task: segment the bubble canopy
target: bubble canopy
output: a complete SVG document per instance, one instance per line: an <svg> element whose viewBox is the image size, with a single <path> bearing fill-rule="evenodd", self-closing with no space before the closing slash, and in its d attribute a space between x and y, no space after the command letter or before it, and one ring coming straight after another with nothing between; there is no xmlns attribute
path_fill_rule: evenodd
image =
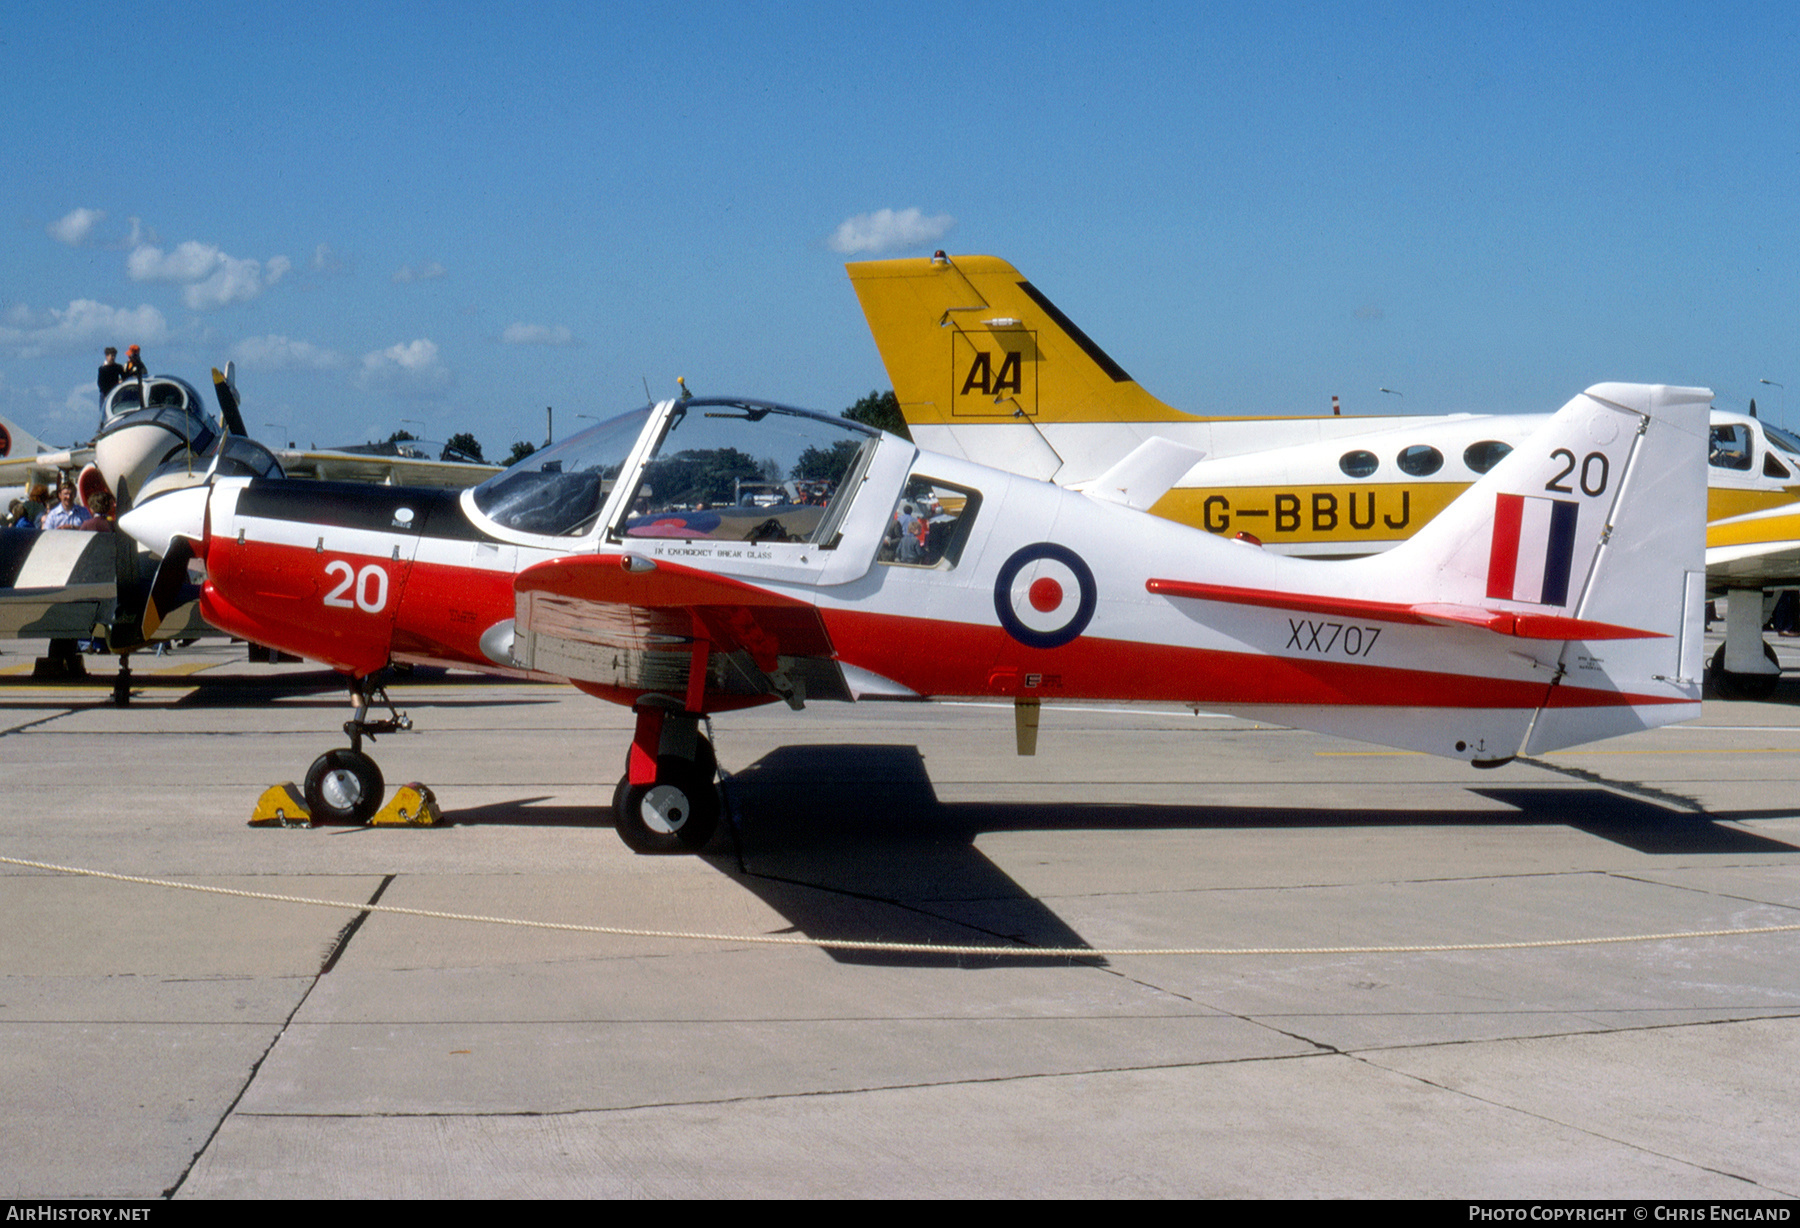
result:
<svg viewBox="0 0 1800 1228"><path fill-rule="evenodd" d="M694 398L626 412L529 456L471 491L473 509L500 528L531 535L577 537L592 533L616 488L623 486L631 492L612 515L614 535L636 535L626 524L647 515L680 516L717 509L827 504L847 475L867 461L880 433L855 422L768 402ZM677 528L660 535L682 535Z"/></svg>

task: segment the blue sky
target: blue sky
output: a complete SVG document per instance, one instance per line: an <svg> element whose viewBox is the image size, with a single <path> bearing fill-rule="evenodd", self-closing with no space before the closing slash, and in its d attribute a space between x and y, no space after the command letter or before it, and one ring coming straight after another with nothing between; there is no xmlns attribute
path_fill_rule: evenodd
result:
<svg viewBox="0 0 1800 1228"><path fill-rule="evenodd" d="M251 430L324 445L408 430L434 438L471 430L492 454L544 434L544 406L556 406L558 436L687 381L699 392L753 395L834 411L888 381L842 269L847 258L977 252L1009 258L1156 396L1196 413L1327 412L1334 392L1350 412L1550 411L1588 384L1609 379L1708 384L1731 409L1752 395L1800 420L1800 114L1793 88L1800 6L1185 6L944 3L940 5L490 6L20 5L1 20L0 413L58 443L92 430L94 370L104 344L143 343L152 367L204 384L210 366L235 357Z"/></svg>

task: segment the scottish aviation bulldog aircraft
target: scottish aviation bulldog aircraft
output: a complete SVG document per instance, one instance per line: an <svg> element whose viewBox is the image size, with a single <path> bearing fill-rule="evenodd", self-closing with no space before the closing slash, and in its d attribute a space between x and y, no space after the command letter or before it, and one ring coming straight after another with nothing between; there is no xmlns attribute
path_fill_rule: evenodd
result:
<svg viewBox="0 0 1800 1228"><path fill-rule="evenodd" d="M1250 532L1272 551L1304 557L1352 557L1388 548L1414 533L1545 422L1544 415L1497 415L1204 418L1181 412L1150 395L1045 296L1005 261L985 256L945 256L852 264L847 269L915 440L928 447L1082 490L1110 482L1107 472L1147 439L1162 438L1189 450L1190 463L1149 511L1223 535ZM1712 682L1727 697L1767 697L1779 679L1779 668L1760 631L1774 590L1800 585L1796 519L1768 510L1800 500L1800 440L1758 419L1712 411L1708 519L1741 518L1709 537L1709 581L1713 594L1730 592L1726 637L1711 666Z"/></svg>
<svg viewBox="0 0 1800 1228"><path fill-rule="evenodd" d="M305 782L314 815L360 821L380 806L383 777L360 743L401 720L367 721L375 674L392 661L450 664L559 680L637 711L636 731L614 799L617 829L633 849L669 852L703 845L718 818L714 755L698 724L712 713L775 701L1002 697L1014 699L1021 751L1030 751L1042 700L1187 702L1484 765L1687 718L1698 712L1706 390L1607 384L1579 396L1406 545L1349 563L1297 560L1134 510L1157 497L1167 466L1121 470L1113 487L1082 493L942 455L845 421L755 400L670 400L602 423L464 493L237 478L148 500L123 519L125 530L183 569L191 552L205 561L201 608L212 624L341 670L357 706L348 747L320 755ZM831 489L826 501L704 516L749 477L803 477Z"/></svg>

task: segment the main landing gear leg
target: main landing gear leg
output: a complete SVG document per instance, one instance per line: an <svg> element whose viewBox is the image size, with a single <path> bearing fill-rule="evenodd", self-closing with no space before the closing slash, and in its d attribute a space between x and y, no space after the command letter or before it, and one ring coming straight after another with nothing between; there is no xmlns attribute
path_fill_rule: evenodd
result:
<svg viewBox="0 0 1800 1228"><path fill-rule="evenodd" d="M1773 694L1780 679L1781 669L1774 651L1762 638L1764 615L1764 594L1757 589L1731 589L1728 594L1725 641L1714 655L1708 672L1715 694L1724 699L1765 700Z"/></svg>
<svg viewBox="0 0 1800 1228"><path fill-rule="evenodd" d="M652 707L637 709L637 724L624 775L614 790L613 803L617 831L626 844L639 853L672 853L697 851L707 843L717 826L720 813L716 758L710 743L699 731L700 715Z"/></svg>
<svg viewBox="0 0 1800 1228"><path fill-rule="evenodd" d="M329 751L317 758L307 773L304 789L306 801L315 821L358 824L366 823L381 806L386 785L378 765L362 751L362 738L411 729L412 721L394 707L383 688L365 679L351 679L348 690L356 714L343 727L351 742L350 748ZM388 707L390 718L368 721L367 714L372 701Z"/></svg>

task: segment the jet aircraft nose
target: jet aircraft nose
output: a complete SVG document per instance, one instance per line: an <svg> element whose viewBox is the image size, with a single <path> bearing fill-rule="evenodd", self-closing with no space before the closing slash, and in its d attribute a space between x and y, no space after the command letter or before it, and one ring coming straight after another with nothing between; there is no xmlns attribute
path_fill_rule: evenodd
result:
<svg viewBox="0 0 1800 1228"><path fill-rule="evenodd" d="M206 510L210 487L196 486L169 492L142 503L120 518L118 527L159 556L166 555L171 541L175 537L187 537L198 545L203 542L206 522Z"/></svg>

